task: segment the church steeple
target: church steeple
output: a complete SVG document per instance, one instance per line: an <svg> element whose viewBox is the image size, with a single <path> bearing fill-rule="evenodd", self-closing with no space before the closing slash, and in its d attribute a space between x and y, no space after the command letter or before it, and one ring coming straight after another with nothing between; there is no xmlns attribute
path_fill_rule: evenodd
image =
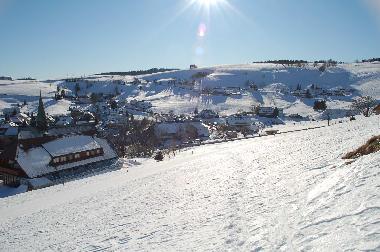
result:
<svg viewBox="0 0 380 252"><path fill-rule="evenodd" d="M44 105L42 99L41 91L40 89L40 93L38 109L36 120L36 127L41 131L45 131L48 127L47 118L45 112Z"/></svg>

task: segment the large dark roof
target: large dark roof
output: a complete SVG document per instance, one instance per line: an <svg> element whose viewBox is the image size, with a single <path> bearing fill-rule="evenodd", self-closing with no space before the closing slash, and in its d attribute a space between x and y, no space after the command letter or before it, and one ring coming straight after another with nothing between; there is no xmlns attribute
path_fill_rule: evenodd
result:
<svg viewBox="0 0 380 252"><path fill-rule="evenodd" d="M7 164L9 160L15 160L16 157L17 147L18 144L17 141L14 141L4 146L3 147L4 151L0 154L0 161L1 163L6 162Z"/></svg>

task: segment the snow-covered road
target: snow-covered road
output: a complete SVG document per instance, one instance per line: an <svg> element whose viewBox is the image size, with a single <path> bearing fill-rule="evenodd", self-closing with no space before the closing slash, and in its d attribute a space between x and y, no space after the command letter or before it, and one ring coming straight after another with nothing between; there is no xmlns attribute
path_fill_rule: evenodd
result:
<svg viewBox="0 0 380 252"><path fill-rule="evenodd" d="M371 136L380 133L380 116L320 129L199 147L184 151L159 164L149 160L137 166L101 175L11 197L0 200L0 251L126 251L228 251L274 251L278 250L289 251L311 250L322 251L349 250L380 250L380 152L363 157L351 164L345 164L340 156L362 144Z"/></svg>

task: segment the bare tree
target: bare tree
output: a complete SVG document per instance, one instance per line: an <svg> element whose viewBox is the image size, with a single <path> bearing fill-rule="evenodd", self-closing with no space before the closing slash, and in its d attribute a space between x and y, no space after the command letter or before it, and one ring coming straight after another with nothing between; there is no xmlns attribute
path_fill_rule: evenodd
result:
<svg viewBox="0 0 380 252"><path fill-rule="evenodd" d="M373 110L377 103L375 99L373 97L369 96L364 96L358 98L353 101L352 106L353 110L363 114L364 116L368 117L372 114Z"/></svg>

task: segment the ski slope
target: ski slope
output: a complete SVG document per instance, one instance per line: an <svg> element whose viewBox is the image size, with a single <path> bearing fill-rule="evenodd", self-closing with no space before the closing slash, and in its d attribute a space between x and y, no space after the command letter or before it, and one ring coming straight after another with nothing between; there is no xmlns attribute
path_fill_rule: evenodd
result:
<svg viewBox="0 0 380 252"><path fill-rule="evenodd" d="M213 251L344 251L380 251L380 152L362 157L348 165L340 158L346 153L358 147L372 136L380 133L380 116L374 116L324 128L280 135L197 147L183 151L159 163L149 160L125 161L124 168L116 171L6 198L0 200L0 251Z"/></svg>

